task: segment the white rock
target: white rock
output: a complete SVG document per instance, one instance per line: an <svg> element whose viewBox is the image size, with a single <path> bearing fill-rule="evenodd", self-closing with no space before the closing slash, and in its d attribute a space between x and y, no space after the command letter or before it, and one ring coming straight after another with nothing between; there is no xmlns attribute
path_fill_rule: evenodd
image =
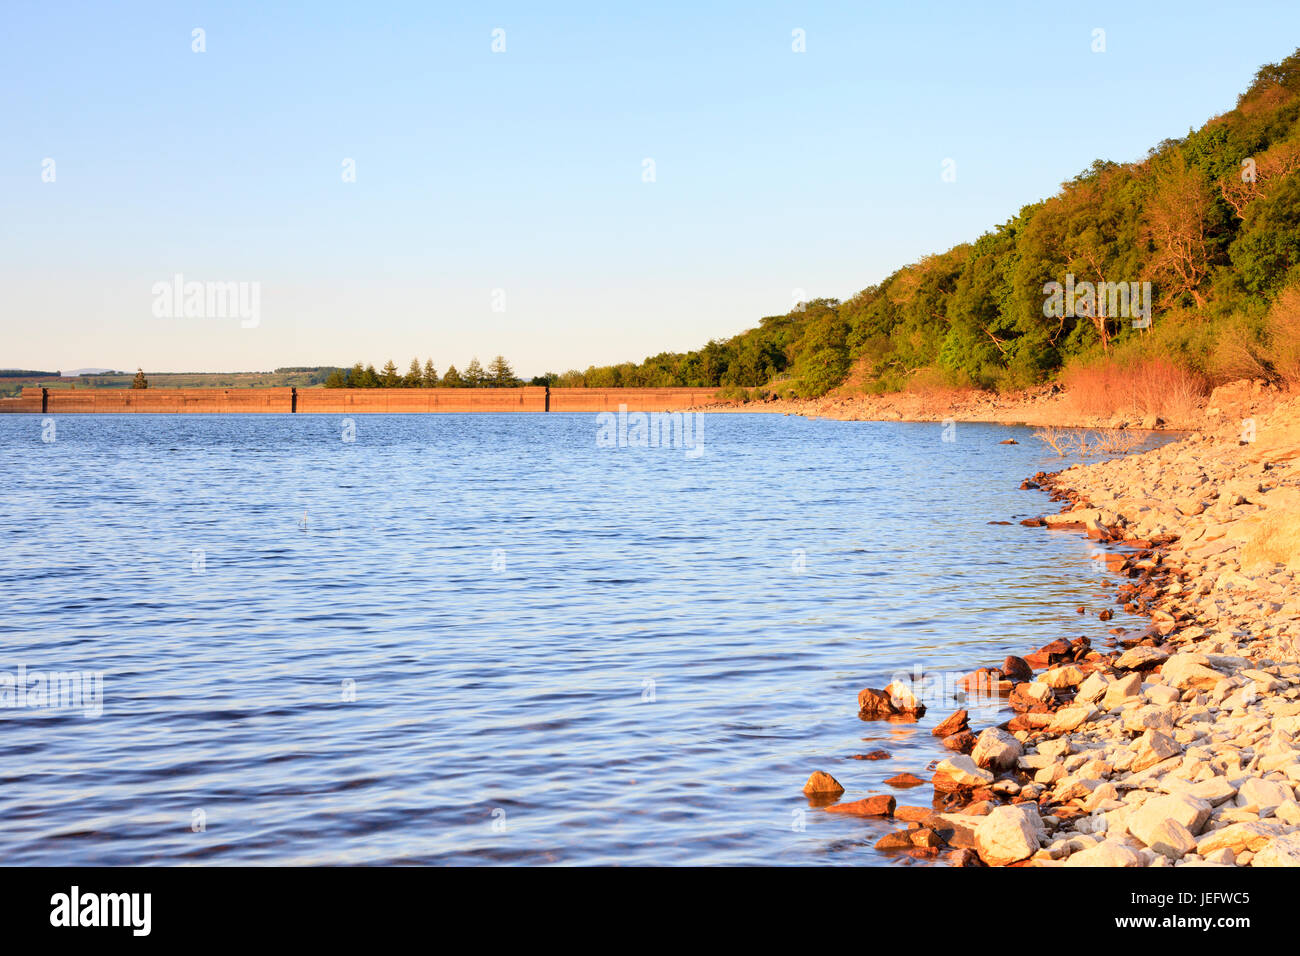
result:
<svg viewBox="0 0 1300 956"><path fill-rule="evenodd" d="M1181 752L1181 746L1171 738L1157 730L1148 730L1138 739L1133 748L1134 758L1131 770L1136 772L1149 768Z"/></svg>
<svg viewBox="0 0 1300 956"><path fill-rule="evenodd" d="M1011 734L994 726L981 732L970 755L979 766L996 770L1008 769L1016 765L1016 761L1023 753L1023 745Z"/></svg>
<svg viewBox="0 0 1300 956"><path fill-rule="evenodd" d="M1207 801L1213 806L1217 806L1236 796L1236 789L1224 776L1216 776L1193 784L1187 791L1190 795Z"/></svg>
<svg viewBox="0 0 1300 956"><path fill-rule="evenodd" d="M1071 855L1064 865L1072 867L1139 867L1144 865L1143 856L1135 849L1119 839L1107 839L1098 845Z"/></svg>
<svg viewBox="0 0 1300 956"><path fill-rule="evenodd" d="M1300 866L1300 834L1293 833L1275 837L1257 851L1250 864L1255 867L1295 867Z"/></svg>
<svg viewBox="0 0 1300 956"><path fill-rule="evenodd" d="M1191 688L1211 690L1225 676L1207 666L1210 660L1204 655L1193 653L1174 654L1161 665L1161 672L1167 683L1182 690Z"/></svg>
<svg viewBox="0 0 1300 956"><path fill-rule="evenodd" d="M1260 850L1272 839L1283 834L1286 830L1284 823L1257 821L1233 823L1226 827L1202 835L1198 842L1196 852L1202 856L1206 856L1215 851L1224 848L1231 849L1238 858L1245 852L1252 852Z"/></svg>
<svg viewBox="0 0 1300 956"><path fill-rule="evenodd" d="M1136 673L1132 673L1111 682L1108 686L1102 702L1107 709L1113 709L1122 704L1129 699L1139 696L1142 691L1142 683L1141 676Z"/></svg>
<svg viewBox="0 0 1300 956"><path fill-rule="evenodd" d="M1049 670L1040 676L1039 680L1054 690L1060 690L1079 685L1086 678L1082 669L1074 665L1063 665Z"/></svg>
<svg viewBox="0 0 1300 956"><path fill-rule="evenodd" d="M1208 802L1186 794L1174 794L1148 799L1130 815L1127 821L1127 830L1150 847L1159 824L1171 819L1184 827L1193 835L1201 831L1211 816L1212 808Z"/></svg>
<svg viewBox="0 0 1300 956"><path fill-rule="evenodd" d="M958 785L974 787L986 785L992 782L994 778L993 774L978 767L969 755L959 754L941 761L936 767L936 771L950 776Z"/></svg>
<svg viewBox="0 0 1300 956"><path fill-rule="evenodd" d="M1047 729L1047 733L1062 733L1074 731L1095 717L1097 713L1095 708L1087 704L1065 707L1057 711Z"/></svg>
<svg viewBox="0 0 1300 956"><path fill-rule="evenodd" d="M1135 670L1154 666L1163 662L1169 658L1169 654L1156 648L1148 646L1137 646L1127 650L1116 660L1114 665L1117 669L1128 670Z"/></svg>
<svg viewBox="0 0 1300 956"><path fill-rule="evenodd" d="M1240 807L1257 806L1261 808L1274 808L1294 799L1294 795L1289 787L1279 783L1255 777L1250 777L1240 783L1235 803Z"/></svg>
<svg viewBox="0 0 1300 956"><path fill-rule="evenodd" d="M1002 866L1028 858L1040 848L1039 831L1021 804L1000 806L984 817L975 830L976 849L984 862L993 866Z"/></svg>
<svg viewBox="0 0 1300 956"><path fill-rule="evenodd" d="M1107 679L1098 672L1092 672L1079 686L1075 696L1075 701L1081 703L1096 703L1105 695L1108 685Z"/></svg>

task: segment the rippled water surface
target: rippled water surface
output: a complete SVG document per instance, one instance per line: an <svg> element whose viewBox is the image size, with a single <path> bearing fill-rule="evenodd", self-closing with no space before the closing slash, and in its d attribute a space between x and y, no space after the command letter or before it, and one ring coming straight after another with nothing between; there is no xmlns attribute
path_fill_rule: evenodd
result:
<svg viewBox="0 0 1300 956"><path fill-rule="evenodd" d="M763 415L709 415L699 458L672 449L598 448L593 415L357 415L350 443L337 416L58 416L51 429L40 416L0 416L4 487L0 495L0 671L102 671L103 711L0 708L0 854L7 864L269 863L857 864L890 862L871 847L886 824L821 812L799 790L812 769L831 771L855 799L941 754L929 730L953 708L942 700L916 725L860 721L855 693L914 667L957 674L1064 636L1106 637L1096 617L1105 570L1094 545L1074 535L989 523L1053 510L1042 493L1016 490L1022 477L1055 463L1026 430L963 424L944 442L942 425L839 422ZM903 803L927 802L927 787L897 794ZM881 748L889 759L852 759Z"/></svg>

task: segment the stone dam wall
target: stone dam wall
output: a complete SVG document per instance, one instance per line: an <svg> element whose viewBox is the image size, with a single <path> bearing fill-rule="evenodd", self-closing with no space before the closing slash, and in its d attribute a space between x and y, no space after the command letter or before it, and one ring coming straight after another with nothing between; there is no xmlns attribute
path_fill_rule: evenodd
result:
<svg viewBox="0 0 1300 956"><path fill-rule="evenodd" d="M176 413L307 413L328 414L472 412L617 412L622 405L630 411L676 411L715 402L716 388L634 388L620 389L554 388L527 386L515 388L457 388L341 389L307 388L91 389L24 387L19 398L0 399L0 411L46 414L117 413L171 414Z"/></svg>

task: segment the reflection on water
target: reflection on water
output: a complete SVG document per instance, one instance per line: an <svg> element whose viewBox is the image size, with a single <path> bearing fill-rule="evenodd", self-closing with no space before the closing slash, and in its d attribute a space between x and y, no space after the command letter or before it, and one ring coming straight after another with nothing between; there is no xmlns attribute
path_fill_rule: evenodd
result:
<svg viewBox="0 0 1300 956"><path fill-rule="evenodd" d="M1046 496L1016 490L1021 477L1055 464L1025 430L960 424L947 442L941 425L852 423L757 415L711 415L698 458L671 448L597 447L595 415L356 416L354 441L338 416L59 416L54 441L43 441L41 416L0 416L6 483L0 498L0 683L19 669L102 674L102 715L50 706L0 709L0 850L9 864L272 863L885 863L871 846L888 825L812 809L800 788L814 768L834 773L854 800L941 754L929 730L952 708L940 700L919 724L858 721L855 694L912 668L955 675L1067 635L1104 639L1106 626L1074 609L1103 606L1098 547L1073 535L988 523L1042 512ZM930 787L898 792L901 803L926 801ZM879 748L888 759L853 759Z"/></svg>

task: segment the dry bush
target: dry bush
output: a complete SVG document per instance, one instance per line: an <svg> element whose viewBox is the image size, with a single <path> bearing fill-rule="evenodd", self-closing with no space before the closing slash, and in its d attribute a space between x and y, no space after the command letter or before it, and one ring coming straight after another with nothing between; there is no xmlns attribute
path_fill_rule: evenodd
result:
<svg viewBox="0 0 1300 956"><path fill-rule="evenodd" d="M1276 373L1289 387L1294 388L1300 385L1300 283L1284 289L1271 308L1267 318L1267 328L1271 345L1273 366Z"/></svg>
<svg viewBox="0 0 1300 956"><path fill-rule="evenodd" d="M1099 430L1093 434L1094 446L1098 453L1122 455L1131 453L1144 442L1144 436L1130 429L1111 428Z"/></svg>
<svg viewBox="0 0 1300 956"><path fill-rule="evenodd" d="M1252 537L1244 543L1241 554L1242 567L1249 568L1280 564L1300 569L1300 515L1293 512L1266 514Z"/></svg>
<svg viewBox="0 0 1300 956"><path fill-rule="evenodd" d="M1067 402L1076 414L1098 418L1158 416L1170 420L1187 420L1193 415L1208 385L1201 376L1166 359L1152 358L1124 364L1111 360L1069 366L1062 375Z"/></svg>
<svg viewBox="0 0 1300 956"><path fill-rule="evenodd" d="M1033 436L1037 438L1049 446L1062 458L1067 457L1074 445L1074 436L1072 432L1052 426L1044 426L1033 432Z"/></svg>

